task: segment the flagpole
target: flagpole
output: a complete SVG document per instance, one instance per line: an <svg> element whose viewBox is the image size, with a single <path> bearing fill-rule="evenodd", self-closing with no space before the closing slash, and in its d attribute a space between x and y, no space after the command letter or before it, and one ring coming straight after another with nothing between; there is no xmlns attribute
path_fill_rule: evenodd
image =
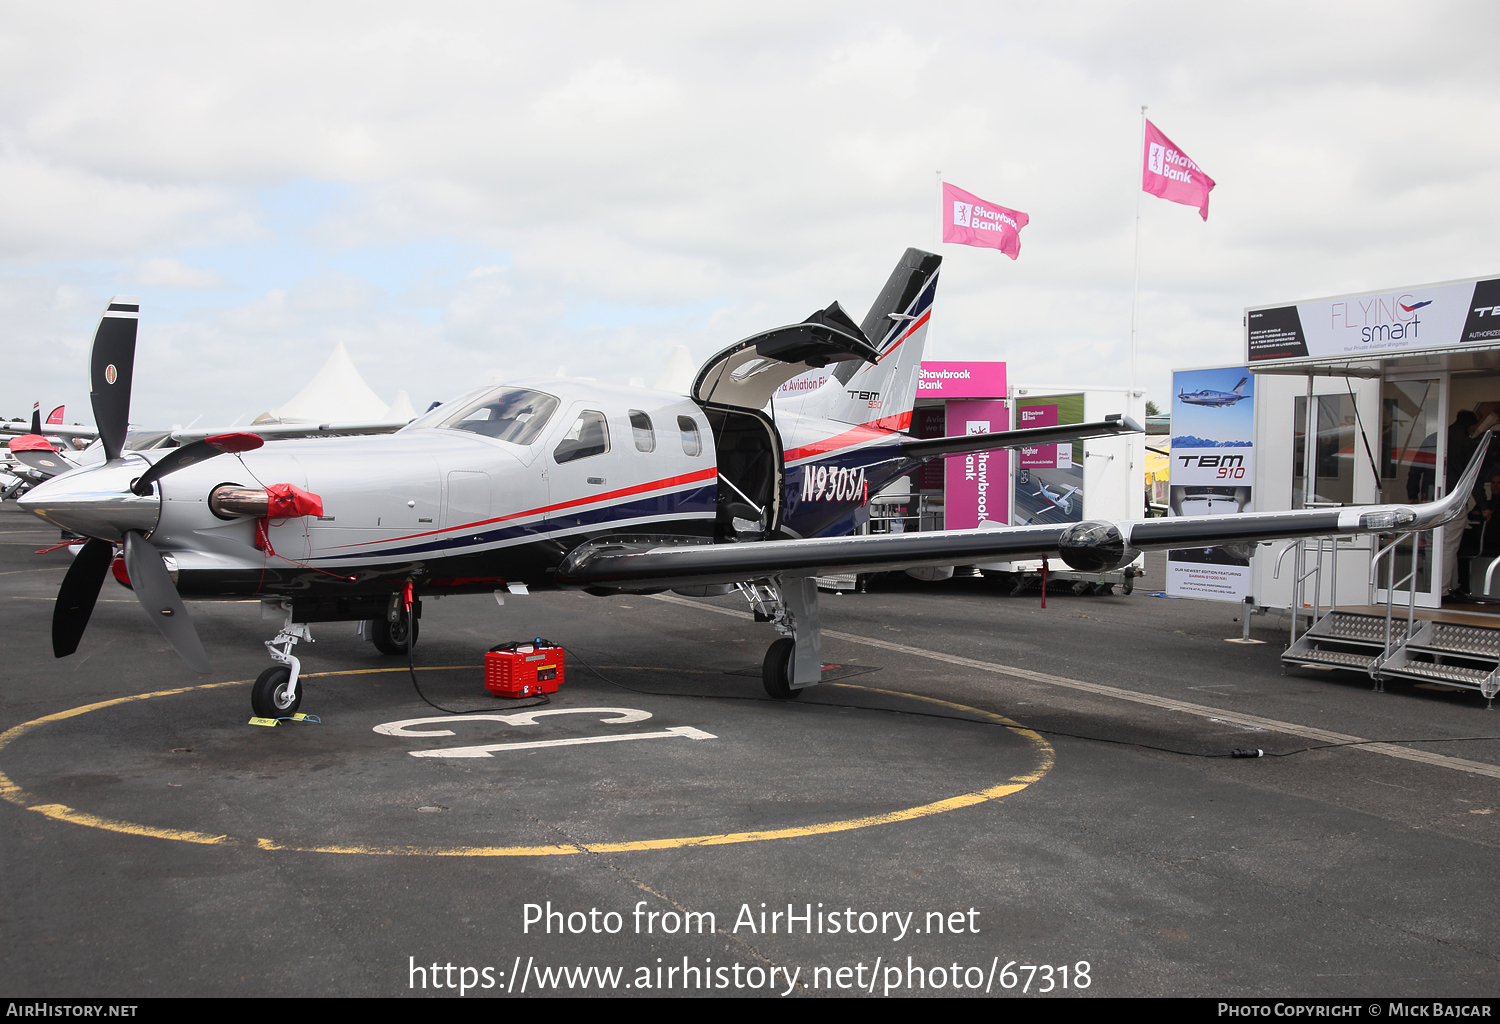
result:
<svg viewBox="0 0 1500 1024"><path fill-rule="evenodd" d="M937 200L934 224L934 253L938 252L938 247L941 243L942 229L942 210L943 202L942 175L940 170L935 172L936 178L936 196Z"/></svg>
<svg viewBox="0 0 1500 1024"><path fill-rule="evenodd" d="M933 253L938 253L942 238L943 204L943 184L941 171L937 169L935 173L936 181L936 204L934 224L934 236ZM935 347L933 337L932 318L929 317L926 342L926 351L929 359L935 359Z"/></svg>
<svg viewBox="0 0 1500 1024"><path fill-rule="evenodd" d="M1134 411L1134 393L1137 389L1137 351L1141 214L1142 209L1143 181L1137 181L1137 207L1135 220L1134 265L1132 296L1132 314L1130 344L1130 369L1131 391L1129 406ZM1146 106L1142 104L1139 142L1137 153L1137 170L1143 157L1145 144Z"/></svg>

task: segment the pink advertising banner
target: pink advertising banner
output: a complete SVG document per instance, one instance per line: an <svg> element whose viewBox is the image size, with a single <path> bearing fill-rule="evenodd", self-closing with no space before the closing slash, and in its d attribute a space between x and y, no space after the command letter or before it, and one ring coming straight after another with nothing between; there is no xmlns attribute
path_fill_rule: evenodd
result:
<svg viewBox="0 0 1500 1024"><path fill-rule="evenodd" d="M1018 257L1020 246L1019 232L1030 222L1027 214L991 203L945 182L943 186L943 241L998 249L1014 260Z"/></svg>
<svg viewBox="0 0 1500 1024"><path fill-rule="evenodd" d="M920 367L917 395L918 399L931 398L1004 398L1007 394L1007 375L1005 362L924 361Z"/></svg>
<svg viewBox="0 0 1500 1024"><path fill-rule="evenodd" d="M1031 447L1024 446L1018 449L1018 468L1058 468L1058 444L1048 444ZM1054 405L1043 405L1018 408L1016 429L1058 425L1058 407Z"/></svg>
<svg viewBox="0 0 1500 1024"><path fill-rule="evenodd" d="M1143 191L1176 203L1197 207L1202 218L1207 221L1209 194L1216 183L1148 120L1145 124L1145 148L1143 154Z"/></svg>
<svg viewBox="0 0 1500 1024"><path fill-rule="evenodd" d="M944 524L947 529L975 529L984 519L1005 525L1009 520L1009 454L1003 450L950 456L946 458ZM1009 419L1006 403L1002 401L949 401L946 407L946 435L953 436L999 432L1008 429Z"/></svg>

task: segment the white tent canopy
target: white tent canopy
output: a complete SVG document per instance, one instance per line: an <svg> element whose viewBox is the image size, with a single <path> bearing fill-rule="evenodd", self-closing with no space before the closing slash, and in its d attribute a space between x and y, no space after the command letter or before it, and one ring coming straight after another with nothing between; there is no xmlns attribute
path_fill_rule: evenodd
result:
<svg viewBox="0 0 1500 1024"><path fill-rule="evenodd" d="M405 389L399 391L394 401L386 411L383 417L386 421L407 423L416 418L417 414L410 402L408 393Z"/></svg>
<svg viewBox="0 0 1500 1024"><path fill-rule="evenodd" d="M321 369L299 393L281 406L260 414L253 422L259 424L270 423L379 422L397 418L387 413L400 414L412 408L403 391L392 405L381 400L367 384L355 366L343 343L339 342ZM402 423L411 417L399 414Z"/></svg>

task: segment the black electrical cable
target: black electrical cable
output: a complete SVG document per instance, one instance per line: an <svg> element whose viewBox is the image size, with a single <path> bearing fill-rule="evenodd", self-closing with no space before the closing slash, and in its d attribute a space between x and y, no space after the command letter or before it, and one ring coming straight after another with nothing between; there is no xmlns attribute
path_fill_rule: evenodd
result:
<svg viewBox="0 0 1500 1024"><path fill-rule="evenodd" d="M477 709L458 710L446 708L436 704L424 695L420 687L415 672L413 651L415 640L414 617L413 605L416 598L405 601L407 628L406 643L410 678L419 698L432 707L447 714L463 715L474 714ZM543 706L551 703L550 699L543 693L538 695L540 699L525 704L507 705L512 708L520 709Z"/></svg>
<svg viewBox="0 0 1500 1024"><path fill-rule="evenodd" d="M572 649L564 648L569 659L577 662L606 683L631 692L643 695L711 700L734 700L773 703L791 707L828 707L845 710L861 710L908 716L941 719L996 728L1021 729L1043 735L1077 739L1092 742L1135 747L1187 757L1211 759L1235 759L1269 757L1286 757L1315 750L1358 745L1461 742L1491 740L1500 740L1500 736L1359 740L1315 745L1284 752L1272 752L1254 748L1239 748L1227 753L1206 753L1163 747L1145 743L1065 732L1016 723L1011 725L939 713L817 701L793 702L767 697L731 695L678 693L641 690L611 679L589 664Z"/></svg>

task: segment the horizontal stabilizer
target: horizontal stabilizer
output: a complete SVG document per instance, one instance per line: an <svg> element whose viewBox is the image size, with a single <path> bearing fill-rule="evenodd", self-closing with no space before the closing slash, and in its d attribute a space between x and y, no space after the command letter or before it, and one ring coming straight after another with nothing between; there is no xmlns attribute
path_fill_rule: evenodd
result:
<svg viewBox="0 0 1500 1024"><path fill-rule="evenodd" d="M1142 433L1142 428L1129 417L1111 416L1102 421L1089 423L1036 427L990 433L938 438L910 440L902 444L902 453L913 459L980 451L1064 442L1081 439L1118 436L1130 433Z"/></svg>

